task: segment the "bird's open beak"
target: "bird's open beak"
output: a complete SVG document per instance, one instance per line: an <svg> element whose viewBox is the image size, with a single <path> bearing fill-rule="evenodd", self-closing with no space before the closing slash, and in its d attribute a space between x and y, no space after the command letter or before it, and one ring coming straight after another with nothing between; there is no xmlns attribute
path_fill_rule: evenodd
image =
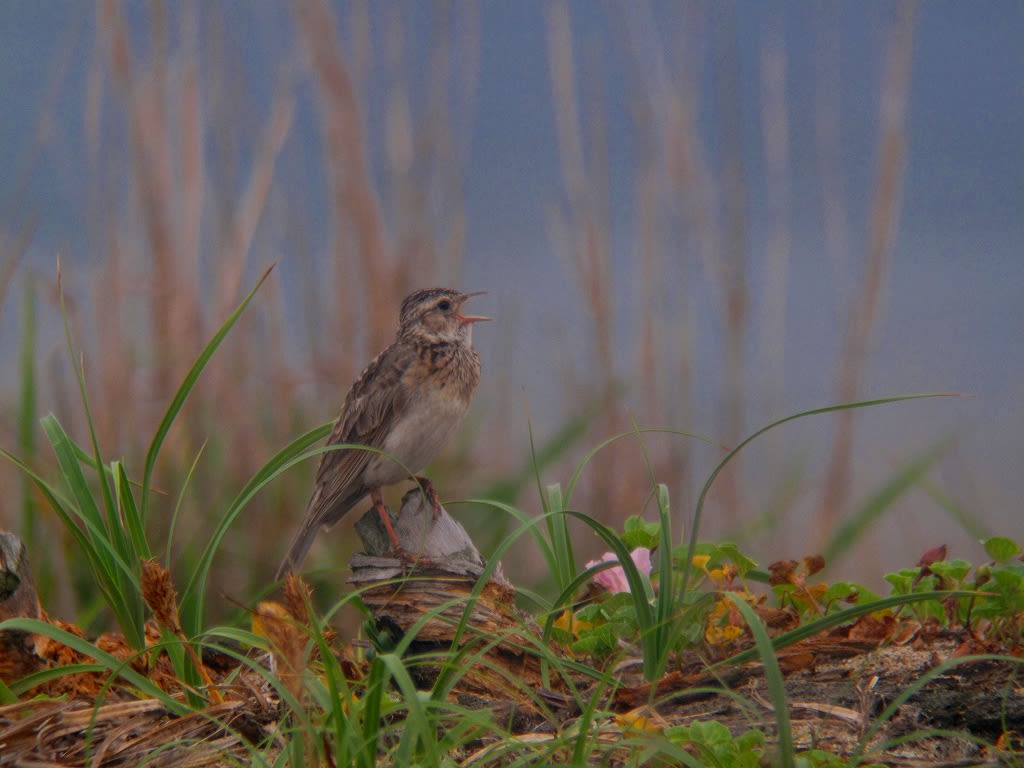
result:
<svg viewBox="0 0 1024 768"><path fill-rule="evenodd" d="M461 314L461 310L456 312L456 317L461 323L468 324L483 321L489 321L494 319L486 316L466 315ZM467 294L464 300L463 303L472 297L486 294L486 291L480 291Z"/></svg>

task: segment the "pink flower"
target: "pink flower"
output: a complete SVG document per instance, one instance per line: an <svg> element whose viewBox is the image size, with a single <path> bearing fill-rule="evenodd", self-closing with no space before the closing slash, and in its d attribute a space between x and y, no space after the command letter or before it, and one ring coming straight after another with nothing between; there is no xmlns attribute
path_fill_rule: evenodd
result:
<svg viewBox="0 0 1024 768"><path fill-rule="evenodd" d="M630 588L624 570L620 565L602 571L593 577L594 582L611 593L629 592ZM639 571L649 575L651 570L651 550L646 548L637 548L632 551L631 558ZM618 558L614 553L606 552L597 560L589 561L586 565L587 569L605 562L618 562Z"/></svg>

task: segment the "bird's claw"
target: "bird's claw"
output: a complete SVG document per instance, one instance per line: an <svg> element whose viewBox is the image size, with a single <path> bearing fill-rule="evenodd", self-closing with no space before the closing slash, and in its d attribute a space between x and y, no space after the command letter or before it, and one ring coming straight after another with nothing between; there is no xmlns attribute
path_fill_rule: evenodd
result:
<svg viewBox="0 0 1024 768"><path fill-rule="evenodd" d="M435 522L440 516L442 511L442 507L436 490L433 484L428 478L420 476L414 476L410 478L419 485L422 491L426 496L431 506L432 517Z"/></svg>

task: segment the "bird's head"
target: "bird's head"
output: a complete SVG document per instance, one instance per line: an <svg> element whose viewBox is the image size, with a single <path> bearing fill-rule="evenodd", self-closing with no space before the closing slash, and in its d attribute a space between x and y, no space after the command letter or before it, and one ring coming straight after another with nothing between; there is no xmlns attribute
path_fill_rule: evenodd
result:
<svg viewBox="0 0 1024 768"><path fill-rule="evenodd" d="M440 341L471 343L472 325L477 322L492 319L488 317L462 314L462 307L472 297L486 292L464 293L455 289L441 288L420 289L411 294L403 301L400 314L399 335L415 334L427 336Z"/></svg>

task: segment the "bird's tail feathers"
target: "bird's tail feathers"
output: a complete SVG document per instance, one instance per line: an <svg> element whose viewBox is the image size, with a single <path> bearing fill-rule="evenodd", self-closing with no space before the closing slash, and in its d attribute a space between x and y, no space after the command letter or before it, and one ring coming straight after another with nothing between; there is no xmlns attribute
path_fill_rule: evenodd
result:
<svg viewBox="0 0 1024 768"><path fill-rule="evenodd" d="M320 530L334 525L358 503L367 494L368 489L359 487L340 500L322 502L320 495L321 489L317 490L309 506L303 524L292 541L287 554L279 567L275 579L280 580L289 572L296 571L301 565Z"/></svg>
<svg viewBox="0 0 1024 768"><path fill-rule="evenodd" d="M304 524L293 539L289 547L288 552L278 569L275 579L280 580L288 573L296 570L301 564L313 543L320 528L319 525Z"/></svg>

